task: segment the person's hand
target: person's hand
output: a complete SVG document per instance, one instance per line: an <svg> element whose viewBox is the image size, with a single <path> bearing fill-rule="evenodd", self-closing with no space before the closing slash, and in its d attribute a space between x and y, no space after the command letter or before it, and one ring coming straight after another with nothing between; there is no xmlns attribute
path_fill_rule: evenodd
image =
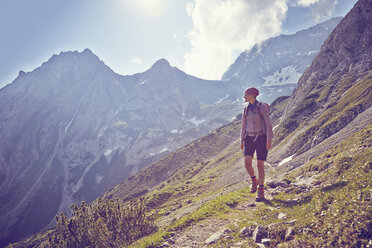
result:
<svg viewBox="0 0 372 248"><path fill-rule="evenodd" d="M244 148L244 143L245 142L241 141L241 146L240 147L242 151Z"/></svg>
<svg viewBox="0 0 372 248"><path fill-rule="evenodd" d="M271 141L272 140L266 142L266 148L267 150L271 149L272 146Z"/></svg>

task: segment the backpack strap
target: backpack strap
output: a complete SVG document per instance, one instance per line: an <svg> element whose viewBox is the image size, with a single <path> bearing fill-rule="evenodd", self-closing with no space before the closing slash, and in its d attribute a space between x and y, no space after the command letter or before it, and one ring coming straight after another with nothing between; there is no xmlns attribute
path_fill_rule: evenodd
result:
<svg viewBox="0 0 372 248"><path fill-rule="evenodd" d="M248 114L248 106L244 107L244 117L246 118Z"/></svg>

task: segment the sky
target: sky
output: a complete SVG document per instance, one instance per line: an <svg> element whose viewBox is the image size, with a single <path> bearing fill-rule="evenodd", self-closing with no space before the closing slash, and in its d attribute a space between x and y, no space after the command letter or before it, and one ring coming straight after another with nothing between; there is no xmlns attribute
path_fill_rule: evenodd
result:
<svg viewBox="0 0 372 248"><path fill-rule="evenodd" d="M235 60L240 53L269 38L284 34L292 34L334 17L346 15L358 0L0 0L0 88L12 82L21 70L29 72L39 67L53 55L68 51L82 51L87 47L113 70L122 75L130 75L148 70L158 59L166 58L172 66L176 66L188 74L205 79L220 79L222 75Z"/></svg>

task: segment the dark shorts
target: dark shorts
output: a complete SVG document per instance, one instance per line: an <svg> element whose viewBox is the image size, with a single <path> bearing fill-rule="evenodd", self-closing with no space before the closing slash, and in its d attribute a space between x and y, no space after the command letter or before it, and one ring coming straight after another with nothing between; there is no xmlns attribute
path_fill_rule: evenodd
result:
<svg viewBox="0 0 372 248"><path fill-rule="evenodd" d="M246 136L246 138L244 138L244 156L251 156L253 157L254 152L257 151L257 159L260 160L266 161L267 157L268 151L266 148L267 136L265 135L261 135L263 136L258 136L256 140L254 142L255 137Z"/></svg>

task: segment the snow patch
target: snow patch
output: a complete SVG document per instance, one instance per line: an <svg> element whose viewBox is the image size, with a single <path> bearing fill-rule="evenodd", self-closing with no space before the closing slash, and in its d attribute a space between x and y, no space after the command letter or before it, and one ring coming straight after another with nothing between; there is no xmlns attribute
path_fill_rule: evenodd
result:
<svg viewBox="0 0 372 248"><path fill-rule="evenodd" d="M164 148L157 153L163 153L171 150L169 150L169 149L165 147L166 148Z"/></svg>
<svg viewBox="0 0 372 248"><path fill-rule="evenodd" d="M292 155L282 160L278 165L278 167L281 166L286 163L290 161L291 161L294 156L295 155Z"/></svg>
<svg viewBox="0 0 372 248"><path fill-rule="evenodd" d="M179 133L179 134L183 133L184 130L179 131L176 129L174 129L170 132L173 134Z"/></svg>
<svg viewBox="0 0 372 248"><path fill-rule="evenodd" d="M194 125L198 126L204 122L206 121L204 119L200 120L197 120L196 117L192 117L194 118L187 120L193 123Z"/></svg>
<svg viewBox="0 0 372 248"><path fill-rule="evenodd" d="M315 55L320 51L318 50L313 50L315 51L311 51L306 54L310 56L311 55Z"/></svg>
<svg viewBox="0 0 372 248"><path fill-rule="evenodd" d="M102 180L103 180L104 176L99 174L96 174L96 176L95 180L98 185Z"/></svg>
<svg viewBox="0 0 372 248"><path fill-rule="evenodd" d="M220 103L226 99L231 95L227 94L226 96L220 99L216 102L215 103L215 104L219 104Z"/></svg>
<svg viewBox="0 0 372 248"><path fill-rule="evenodd" d="M114 151L110 149L109 149L103 154L107 157L111 155L110 154Z"/></svg>
<svg viewBox="0 0 372 248"><path fill-rule="evenodd" d="M273 74L266 77L264 77L265 82L264 82L263 86L274 86L290 84L297 84L299 77L300 79L301 73L297 72L294 66L287 66L277 71Z"/></svg>
<svg viewBox="0 0 372 248"><path fill-rule="evenodd" d="M156 153L150 153L149 152L150 156L154 156L154 155L163 153L171 150L169 150L169 149L165 147L166 148L164 148Z"/></svg>
<svg viewBox="0 0 372 248"><path fill-rule="evenodd" d="M65 128L65 133L66 135L70 126L74 120L79 110L80 104L81 104L82 96L79 101L78 105L74 114L72 118L68 124Z"/></svg>

